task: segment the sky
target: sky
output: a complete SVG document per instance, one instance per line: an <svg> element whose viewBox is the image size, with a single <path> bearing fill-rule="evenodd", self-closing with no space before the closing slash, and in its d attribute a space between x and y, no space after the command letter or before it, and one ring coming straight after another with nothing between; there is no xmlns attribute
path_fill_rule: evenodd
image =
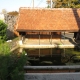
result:
<svg viewBox="0 0 80 80"><path fill-rule="evenodd" d="M0 0L0 12L2 12L2 9L6 9L9 13L9 11L19 11L19 8L22 7L32 7L33 5L33 0ZM47 6L46 1L47 0L34 0L34 7L46 7Z"/></svg>

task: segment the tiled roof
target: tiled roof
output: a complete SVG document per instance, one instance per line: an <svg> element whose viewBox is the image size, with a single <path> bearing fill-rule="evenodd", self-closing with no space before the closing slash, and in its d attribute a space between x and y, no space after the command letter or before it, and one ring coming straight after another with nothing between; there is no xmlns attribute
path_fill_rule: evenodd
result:
<svg viewBox="0 0 80 80"><path fill-rule="evenodd" d="M80 9L65 8L57 8L49 9L51 8L47 9L33 8L20 8L18 22L16 28L17 31L21 31L36 30L44 30L59 31L78 31L80 28Z"/></svg>

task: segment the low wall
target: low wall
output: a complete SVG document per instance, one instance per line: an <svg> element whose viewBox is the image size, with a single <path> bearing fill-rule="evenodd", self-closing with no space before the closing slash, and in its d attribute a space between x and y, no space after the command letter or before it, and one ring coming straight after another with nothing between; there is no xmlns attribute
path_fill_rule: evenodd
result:
<svg viewBox="0 0 80 80"><path fill-rule="evenodd" d="M80 80L80 72L78 73L26 73L24 74L25 80Z"/></svg>

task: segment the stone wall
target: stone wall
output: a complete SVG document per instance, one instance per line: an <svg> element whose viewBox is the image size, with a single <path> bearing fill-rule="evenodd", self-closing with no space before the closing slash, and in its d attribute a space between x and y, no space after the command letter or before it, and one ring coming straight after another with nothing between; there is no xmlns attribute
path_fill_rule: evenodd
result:
<svg viewBox="0 0 80 80"><path fill-rule="evenodd" d="M4 20L5 22L8 26L7 31L7 35L8 39L10 39L14 38L14 35L13 30L17 20L18 16L8 15L10 14L5 14L4 16Z"/></svg>

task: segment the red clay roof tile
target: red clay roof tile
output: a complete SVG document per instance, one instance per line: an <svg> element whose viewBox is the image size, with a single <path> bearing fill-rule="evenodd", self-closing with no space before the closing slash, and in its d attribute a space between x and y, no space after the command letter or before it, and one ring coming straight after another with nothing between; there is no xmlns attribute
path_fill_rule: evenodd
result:
<svg viewBox="0 0 80 80"><path fill-rule="evenodd" d="M39 9L35 8L37 9L33 8L20 8L19 14L18 23L17 22L18 26L16 28L17 31L20 31L25 30L23 31L32 30L44 30L59 31L78 31L80 28L80 9L65 8L60 8L46 9Z"/></svg>

